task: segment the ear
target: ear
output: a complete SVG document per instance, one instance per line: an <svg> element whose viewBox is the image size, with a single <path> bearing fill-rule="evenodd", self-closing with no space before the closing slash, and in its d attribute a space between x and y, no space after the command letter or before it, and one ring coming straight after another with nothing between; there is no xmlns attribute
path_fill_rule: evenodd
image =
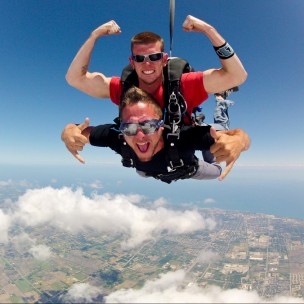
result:
<svg viewBox="0 0 304 304"><path fill-rule="evenodd" d="M164 130L164 127L163 126L158 129L159 134L162 134Z"/></svg>
<svg viewBox="0 0 304 304"><path fill-rule="evenodd" d="M130 55L129 60L129 61L133 69L135 69L134 62L134 61Z"/></svg>

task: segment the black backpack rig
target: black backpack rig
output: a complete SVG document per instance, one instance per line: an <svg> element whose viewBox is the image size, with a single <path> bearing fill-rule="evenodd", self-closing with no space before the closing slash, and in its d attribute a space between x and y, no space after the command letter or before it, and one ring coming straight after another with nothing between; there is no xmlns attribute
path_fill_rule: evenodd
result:
<svg viewBox="0 0 304 304"><path fill-rule="evenodd" d="M168 174L163 174L153 175L154 178L159 179L165 182L169 183L173 180L188 178L196 173L198 165L198 160L194 155L194 160L193 165L185 165L182 159L180 158L177 147L177 142L179 139L181 126L185 125L193 124L193 119L187 111L187 104L180 90L181 77L183 73L188 73L194 71L193 67L184 59L177 57L170 57L163 71L164 102L165 106L163 110L165 126L171 131L167 134L167 139L165 143L168 152L167 161L170 171ZM138 78L137 74L130 64L123 69L121 76L122 91L121 100L123 99L127 90L133 86L139 86ZM134 162L131 156L130 148L123 139L123 136L120 136L123 142L122 149L122 165L128 167L134 167Z"/></svg>

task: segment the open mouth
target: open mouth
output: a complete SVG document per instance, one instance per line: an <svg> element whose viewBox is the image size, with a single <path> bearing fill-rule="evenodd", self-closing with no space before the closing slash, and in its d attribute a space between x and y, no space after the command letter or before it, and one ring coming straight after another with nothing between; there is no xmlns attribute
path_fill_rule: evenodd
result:
<svg viewBox="0 0 304 304"><path fill-rule="evenodd" d="M138 148L141 153L146 153L149 147L149 143L147 142L145 143L137 143L137 146Z"/></svg>

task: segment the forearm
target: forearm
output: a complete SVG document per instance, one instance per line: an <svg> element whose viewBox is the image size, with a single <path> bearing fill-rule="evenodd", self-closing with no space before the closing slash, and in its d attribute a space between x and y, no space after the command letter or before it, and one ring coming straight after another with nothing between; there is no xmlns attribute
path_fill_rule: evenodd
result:
<svg viewBox="0 0 304 304"><path fill-rule="evenodd" d="M113 34L118 34L121 32L119 26L112 20L102 25L93 31L90 36L83 45L78 52L71 64L66 75L66 80L70 85L91 96L99 98L110 98L110 84L111 78L107 77L99 72L89 72L88 69L91 60L92 52L96 42L99 37L103 36L107 36Z"/></svg>
<svg viewBox="0 0 304 304"><path fill-rule="evenodd" d="M240 85L245 81L247 77L247 73L244 67L236 53L234 51L234 55L229 58L222 59L219 57L221 64L221 69L212 69L207 72L214 75L218 78L214 82L214 77L207 78L205 85L205 89L207 86L207 93L216 93ZM206 23L202 22L201 27L201 32L209 39L213 46L218 48L224 46L227 41L222 37L214 27ZM233 46L231 46L232 50L233 52Z"/></svg>
<svg viewBox="0 0 304 304"><path fill-rule="evenodd" d="M200 180L206 180L215 179L219 177L221 173L222 169L220 165L218 164L213 163L211 164L206 162L202 160L199 161L199 166L196 173L190 178Z"/></svg>

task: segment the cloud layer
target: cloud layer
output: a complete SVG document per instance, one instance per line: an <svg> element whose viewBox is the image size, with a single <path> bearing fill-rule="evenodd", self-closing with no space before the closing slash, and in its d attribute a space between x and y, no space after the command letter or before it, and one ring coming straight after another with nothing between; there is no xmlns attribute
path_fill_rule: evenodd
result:
<svg viewBox="0 0 304 304"><path fill-rule="evenodd" d="M10 242L16 246L20 246L30 252L35 259L46 260L52 256L51 249L44 245L39 245L25 233L15 236L9 236L10 227L16 224L26 227L31 227L43 225L49 225L72 233L76 233L91 229L102 233L113 232L125 233L126 238L124 246L129 247L138 245L144 241L155 238L164 231L168 234L179 234L214 228L216 224L212 219L205 219L197 210L175 211L165 208L166 202L162 198L150 203L151 208L140 207L139 203L143 201L144 197L137 195L115 195L109 194L85 196L81 188L75 190L68 188L55 189L50 187L40 189L28 190L13 204L14 208L5 212L0 209L0 243ZM146 281L141 289L124 289L118 290L104 297L101 288L86 283L74 284L63 298L67 301L87 303L100 302L101 298L107 303L271 303L304 303L303 299L288 297L275 297L267 301L261 298L257 293L234 289L224 290L214 286L203 288L187 278L187 273L183 270L162 274L158 279ZM196 258L201 262L214 262L218 257L211 252L205 251Z"/></svg>
<svg viewBox="0 0 304 304"><path fill-rule="evenodd" d="M185 270L179 270L174 272L170 272L163 274L155 280L146 281L144 285L141 289L120 289L104 297L105 303L304 303L303 299L281 296L266 300L262 298L254 291L249 291L234 289L224 290L216 286L212 286L205 288L200 287L195 283L186 284L187 280ZM101 290L87 284L75 284L69 291L66 300L80 301L85 299L92 303L98 297L98 291L101 295Z"/></svg>
<svg viewBox="0 0 304 304"><path fill-rule="evenodd" d="M213 219L204 219L197 210L175 211L163 207L164 202L159 199L156 204L152 203L150 209L138 206L144 197L137 195L131 195L127 196L118 194L114 195L106 193L102 195L95 194L91 197L85 196L81 188L74 190L66 187L59 189L55 189L50 187L40 189L28 190L24 195L20 196L15 205L15 209L10 215L5 213L0 210L0 219L1 242L6 242L8 239L8 231L10 224L17 223L25 227L31 226L48 225L73 233L82 232L90 228L102 233L115 232L124 233L128 236L126 240L122 245L126 247L136 246L145 241L156 237L163 232L170 234L181 234L206 229L213 229L216 225Z"/></svg>

